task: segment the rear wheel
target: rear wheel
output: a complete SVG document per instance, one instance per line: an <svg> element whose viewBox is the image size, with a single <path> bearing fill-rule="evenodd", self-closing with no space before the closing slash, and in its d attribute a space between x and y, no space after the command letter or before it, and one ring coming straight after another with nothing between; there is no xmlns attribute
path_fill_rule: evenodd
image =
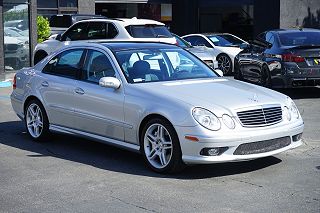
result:
<svg viewBox="0 0 320 213"><path fill-rule="evenodd" d="M184 168L184 164L182 160L182 157L180 145L178 137L173 127L166 119L156 118L149 121L143 128L142 133L140 137L140 141L141 151L148 166L153 170L160 173L174 173L179 171Z"/></svg>
<svg viewBox="0 0 320 213"><path fill-rule="evenodd" d="M47 138L47 137L49 133L49 124L46 112L45 112L44 108L40 102L41 101L35 100L31 100L27 105L25 109L25 124L28 134L33 140L38 141L42 141Z"/></svg>

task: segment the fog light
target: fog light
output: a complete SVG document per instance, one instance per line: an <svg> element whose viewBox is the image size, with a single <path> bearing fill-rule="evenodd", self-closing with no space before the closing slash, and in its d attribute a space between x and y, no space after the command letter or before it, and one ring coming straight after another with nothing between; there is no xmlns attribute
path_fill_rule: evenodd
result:
<svg viewBox="0 0 320 213"><path fill-rule="evenodd" d="M301 140L302 136L302 133L292 136L292 138L293 142L297 142L297 141Z"/></svg>
<svg viewBox="0 0 320 213"><path fill-rule="evenodd" d="M200 155L209 156L216 156L220 155L228 149L228 147L213 147L211 148L204 148L200 151Z"/></svg>

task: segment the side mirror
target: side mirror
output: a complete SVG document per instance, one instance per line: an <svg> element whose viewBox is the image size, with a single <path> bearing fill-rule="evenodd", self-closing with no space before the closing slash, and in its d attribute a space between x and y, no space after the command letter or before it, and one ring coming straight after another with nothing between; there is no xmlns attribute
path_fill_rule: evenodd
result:
<svg viewBox="0 0 320 213"><path fill-rule="evenodd" d="M219 69L215 69L214 71L221 77L223 77L224 74L222 73L224 72Z"/></svg>
<svg viewBox="0 0 320 213"><path fill-rule="evenodd" d="M55 39L59 41L61 40L62 35L61 34L57 34Z"/></svg>
<svg viewBox="0 0 320 213"><path fill-rule="evenodd" d="M248 49L250 48L250 44L246 43L241 43L243 44L240 44L239 48L243 50Z"/></svg>
<svg viewBox="0 0 320 213"><path fill-rule="evenodd" d="M121 83L117 78L113 77L102 77L99 81L99 85L102 87L111 88L115 89L115 90L120 88L121 84Z"/></svg>

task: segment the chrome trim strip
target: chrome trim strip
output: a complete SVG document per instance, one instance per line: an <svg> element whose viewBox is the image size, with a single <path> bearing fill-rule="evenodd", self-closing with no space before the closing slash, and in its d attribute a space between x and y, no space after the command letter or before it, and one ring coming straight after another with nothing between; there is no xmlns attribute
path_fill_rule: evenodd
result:
<svg viewBox="0 0 320 213"><path fill-rule="evenodd" d="M52 131L79 136L85 137L87 138L94 139L100 142L107 144L113 145L118 147L127 149L132 151L139 152L140 148L140 146L134 144L126 143L126 142L113 139L97 135L85 132L82 131L69 128L60 126L58 125L50 124L49 129Z"/></svg>
<svg viewBox="0 0 320 213"><path fill-rule="evenodd" d="M72 112L73 114L74 110L75 109L71 109L59 106L55 105L49 105L47 106L56 110L62 111L66 112L64 111Z"/></svg>

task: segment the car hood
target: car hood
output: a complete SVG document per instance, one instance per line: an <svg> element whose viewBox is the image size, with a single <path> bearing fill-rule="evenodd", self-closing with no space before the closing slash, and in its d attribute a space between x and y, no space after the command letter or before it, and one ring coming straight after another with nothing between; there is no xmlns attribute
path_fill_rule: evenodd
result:
<svg viewBox="0 0 320 213"><path fill-rule="evenodd" d="M221 116L225 113L229 113L233 115L242 108L258 106L269 104L284 104L287 96L272 90L251 84L225 78L215 78L211 79L185 80L170 82L158 82L141 84L137 84L138 87L143 87L145 91L151 92L155 95L159 95L184 102L196 107L200 107L208 109L215 113L217 116Z"/></svg>
<svg viewBox="0 0 320 213"><path fill-rule="evenodd" d="M199 58L203 60L213 60L214 62L215 58L216 57L214 57L206 51L202 49L198 48L197 48L191 47L193 48L186 48L186 50L187 50L198 57Z"/></svg>
<svg viewBox="0 0 320 213"><path fill-rule="evenodd" d="M14 37L4 36L4 44L19 44L24 43L22 41Z"/></svg>

